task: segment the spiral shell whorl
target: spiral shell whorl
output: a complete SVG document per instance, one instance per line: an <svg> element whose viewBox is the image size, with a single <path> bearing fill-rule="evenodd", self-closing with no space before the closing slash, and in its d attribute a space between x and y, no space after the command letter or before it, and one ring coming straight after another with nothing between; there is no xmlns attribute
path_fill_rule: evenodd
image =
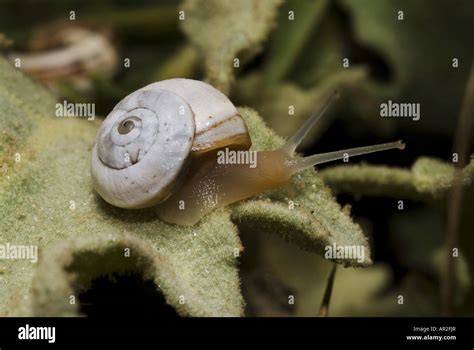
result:
<svg viewBox="0 0 474 350"><path fill-rule="evenodd" d="M187 102L181 97L171 92L158 89L140 89L123 99L105 119L98 133L92 156L92 175L95 188L106 201L116 206L124 208L138 208L150 206L158 203L167 198L174 182L189 154L194 138L195 128L193 112Z"/></svg>
<svg viewBox="0 0 474 350"><path fill-rule="evenodd" d="M136 163L143 158L152 146L158 132L158 126L159 122L158 118L154 112L145 108L137 108L122 114L117 118L111 129L102 129L99 135L98 146L98 155L102 162L112 168L117 169L122 169L130 166ZM121 114L122 110L116 112Z"/></svg>

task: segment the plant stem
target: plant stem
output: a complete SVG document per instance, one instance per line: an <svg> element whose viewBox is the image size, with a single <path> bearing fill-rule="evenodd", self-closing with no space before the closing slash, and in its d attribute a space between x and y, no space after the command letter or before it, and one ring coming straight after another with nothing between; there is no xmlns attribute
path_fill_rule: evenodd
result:
<svg viewBox="0 0 474 350"><path fill-rule="evenodd" d="M471 130L473 125L472 122L474 114L474 104L470 101L474 101L474 65L471 65L471 70L469 79L466 88L461 111L459 118L454 141L453 152L458 153L458 162L454 173L452 190L449 196L447 219L446 246L446 250L447 267L444 272L441 285L441 310L443 316L453 316L454 311L453 298L456 280L455 269L456 260L453 256L453 249L458 247L458 232L460 221L460 216L462 201L462 168L467 164Z"/></svg>
<svg viewBox="0 0 474 350"><path fill-rule="evenodd" d="M337 263L334 263L330 273L328 279L325 292L323 298L319 312L319 316L322 317L326 317L328 316L330 300L332 293L333 286L337 267Z"/></svg>

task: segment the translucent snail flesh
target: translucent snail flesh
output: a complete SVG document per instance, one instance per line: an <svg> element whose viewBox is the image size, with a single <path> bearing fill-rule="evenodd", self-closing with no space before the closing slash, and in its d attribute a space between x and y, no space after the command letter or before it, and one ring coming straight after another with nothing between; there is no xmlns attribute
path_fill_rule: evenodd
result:
<svg viewBox="0 0 474 350"><path fill-rule="evenodd" d="M258 165L252 168L247 164L224 164L217 162L217 152L225 148L236 150L248 150L251 144L246 125L234 106L226 96L206 83L188 79L170 79L148 85L134 92L120 101L103 122L98 132L92 155L91 168L94 187L103 199L113 205L123 208L135 209L156 206L159 218L167 222L182 225L193 225L209 212L217 208L248 198L265 191L285 186L295 173L318 164L347 157L395 148L404 149L402 141L319 154L301 158L295 155L295 150L306 134L327 108L332 97L319 112L311 116L297 132L280 149L257 152Z"/></svg>

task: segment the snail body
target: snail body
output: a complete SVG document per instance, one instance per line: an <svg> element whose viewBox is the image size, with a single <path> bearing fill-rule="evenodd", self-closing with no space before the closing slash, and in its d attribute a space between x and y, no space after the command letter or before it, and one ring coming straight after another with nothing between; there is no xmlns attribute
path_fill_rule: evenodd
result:
<svg viewBox="0 0 474 350"><path fill-rule="evenodd" d="M170 79L148 85L130 94L117 104L104 121L98 132L92 155L91 170L94 188L106 202L122 208L135 209L156 206L159 218L167 222L182 225L193 225L209 212L217 208L248 198L265 191L285 186L295 173L321 163L355 155L395 148L404 149L402 141L321 154L301 158L295 156L295 150L306 134L327 108L330 101L320 111L309 118L293 137L280 149L268 151L257 151L258 166L251 167L247 164L230 164L217 161L217 151L227 148L233 150L249 150L251 142L246 125L237 110L226 96L206 83L188 79Z"/></svg>

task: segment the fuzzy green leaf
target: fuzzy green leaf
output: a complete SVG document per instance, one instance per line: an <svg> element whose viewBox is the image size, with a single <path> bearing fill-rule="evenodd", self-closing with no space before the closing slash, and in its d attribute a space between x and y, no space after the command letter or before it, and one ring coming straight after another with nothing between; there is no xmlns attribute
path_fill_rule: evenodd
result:
<svg viewBox="0 0 474 350"><path fill-rule="evenodd" d="M38 246L39 260L36 265L27 260L0 259L0 315L78 315L79 301L71 305L70 300L89 288L95 278L116 274L141 273L144 279L152 279L167 300L181 315L202 316L240 316L243 312L243 301L240 292L236 258L242 249L235 225L231 222L228 208L215 211L193 227L178 227L160 222L152 209L131 211L112 207L101 200L92 189L89 167L91 149L99 122L90 122L76 118L54 118L55 100L1 58L0 71L4 78L0 91L0 110L2 134L8 142L1 152L1 159L10 161L0 181L0 244ZM258 201L237 205L232 219L243 227L251 225L261 231L276 231L306 249L320 253L327 244L359 244L365 247L364 265L371 261L366 239L361 231L341 209L311 170L294 179L291 187L262 196ZM248 109L241 109L251 131L254 147L260 149L274 148L284 141L267 128L255 112ZM287 198L291 198L299 205L295 212L286 209ZM21 155L21 162L14 162L16 152ZM256 205L255 213L248 210L249 206ZM302 227L300 219L308 223L308 227ZM257 207L265 199L263 207ZM268 229L269 222L274 229Z"/></svg>
<svg viewBox="0 0 474 350"><path fill-rule="evenodd" d="M364 195L375 196L387 196L397 198L403 198L428 201L444 198L448 190L451 188L454 169L451 165L440 160L432 158L422 157L415 162L410 170L406 169L385 166L363 165L350 165L334 166L326 169L321 172L321 176L327 184L338 192L342 192L352 194L358 196ZM474 179L474 160L463 169L464 181L464 186L472 186Z"/></svg>
<svg viewBox="0 0 474 350"><path fill-rule="evenodd" d="M423 107L422 123L410 124L410 128L422 127L424 131L431 130L449 135L457 120L449 117L458 108L472 60L473 46L466 43L471 42L473 9L471 0L459 0L455 6L449 1L440 1L427 12L427 7L433 3L426 0L401 2L394 0L362 0L358 1L344 0L338 3L351 15L355 38L360 44L368 47L379 54L391 69L393 77L389 84L376 84L371 89L371 95L394 99L396 95L393 92L398 91L397 99L418 101ZM453 74L452 58L456 58L461 62ZM383 97L387 88L394 90L390 95ZM426 28L431 28L431 35L426 35ZM443 91L443 98L439 99L441 87ZM458 40L451 40L454 36ZM434 59L425 59L430 56Z"/></svg>
<svg viewBox="0 0 474 350"><path fill-rule="evenodd" d="M365 266L371 264L370 251L367 239L358 225L353 222L346 210L341 210L341 208L322 181L313 170L308 170L292 178L291 185L286 188L273 191L260 196L257 200L252 200L236 205L231 217L241 230L250 230L254 232L266 232L282 236L288 241L296 244L301 248L324 255L326 246L336 244L337 246L354 245L362 246L364 250L364 258L361 262L354 259L336 259L336 261L345 265L358 266ZM256 150L276 148L284 143L283 139L279 137L271 130L266 128L256 112L247 108L240 108L239 112L244 118L249 128L253 142L252 148ZM294 208L290 201L294 203Z"/></svg>
<svg viewBox="0 0 474 350"><path fill-rule="evenodd" d="M336 90L343 90L356 87L367 75L366 69L362 68L344 70L331 74L317 85L310 89L303 89L296 85L291 83L281 83L275 86L271 86L266 89L262 90L261 85L263 77L259 74L253 74L239 80L236 84L232 98L237 103L243 105L248 105L254 107L265 120L272 129L276 131L278 135L285 137L291 136L314 111L324 103L330 93ZM302 144L302 148L309 142L313 142L325 130L332 120L330 111L328 116L322 119L308 134ZM293 107L292 114L289 113L289 106Z"/></svg>
<svg viewBox="0 0 474 350"><path fill-rule="evenodd" d="M192 0L184 2L183 10L186 18L181 22L184 31L192 43L196 45L205 59L206 73L209 82L224 93L228 92L234 76L234 59L238 58L241 62L249 58L259 51L263 42L273 26L280 0L243 0L239 1L225 0Z"/></svg>
<svg viewBox="0 0 474 350"><path fill-rule="evenodd" d="M102 201L92 190L89 161L98 123L74 118L54 118L54 99L26 77L0 58L0 135L3 147L0 153L0 159L10 161L7 172L2 173L0 185L0 244L38 246L40 259L36 265L26 260L0 259L0 315L78 315L79 301L71 305L70 297L84 291L95 278L115 272L120 273L138 272L154 281L168 302L182 315L201 316L240 316L243 312L243 301L240 293L236 254L242 249L236 228L231 222L227 210L216 211L190 229L166 224L158 220L153 210L129 211L111 207ZM21 154L21 163L13 162L15 152ZM130 248L130 257L126 256L126 248Z"/></svg>
<svg viewBox="0 0 474 350"><path fill-rule="evenodd" d="M328 5L329 1L325 0L321 1L303 0L293 0L285 2L279 17L279 24L272 36L272 43L269 54L272 58L268 63L265 69L265 81L267 85L272 85L284 78L286 73L293 67L297 58L301 54L301 50L311 33L311 29L315 27L323 16ZM293 11L294 19L289 20L289 11Z"/></svg>

